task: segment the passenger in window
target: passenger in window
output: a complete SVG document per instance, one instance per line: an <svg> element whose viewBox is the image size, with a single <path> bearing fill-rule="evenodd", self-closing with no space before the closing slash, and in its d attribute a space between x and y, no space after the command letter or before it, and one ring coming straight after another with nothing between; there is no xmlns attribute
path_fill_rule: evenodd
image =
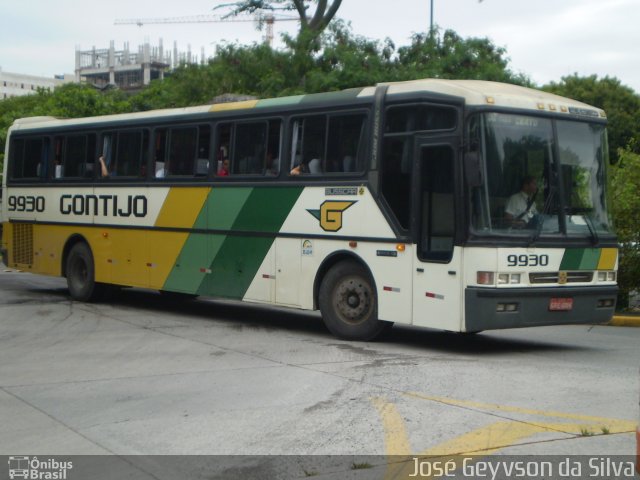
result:
<svg viewBox="0 0 640 480"><path fill-rule="evenodd" d="M106 178L111 176L115 174L111 172L110 172L108 167L108 163L103 155L100 155L98 159L98 160L100 164L100 173L102 178Z"/></svg>
<svg viewBox="0 0 640 480"><path fill-rule="evenodd" d="M219 170L217 174L219 176L229 176L229 159L225 157L222 162L221 168Z"/></svg>
<svg viewBox="0 0 640 480"><path fill-rule="evenodd" d="M156 162L156 168L155 177L158 178L165 178L169 173L169 162L168 160L164 162Z"/></svg>
<svg viewBox="0 0 640 480"><path fill-rule="evenodd" d="M302 174L306 174L310 173L309 166L308 162L303 162L295 165L290 172L290 175L295 176L301 175Z"/></svg>

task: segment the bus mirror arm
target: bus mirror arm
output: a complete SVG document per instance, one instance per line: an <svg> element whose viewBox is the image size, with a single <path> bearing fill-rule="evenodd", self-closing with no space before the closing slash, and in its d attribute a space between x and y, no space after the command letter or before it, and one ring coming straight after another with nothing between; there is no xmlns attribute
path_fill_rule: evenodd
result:
<svg viewBox="0 0 640 480"><path fill-rule="evenodd" d="M483 182L481 165L479 152L475 151L469 151L464 153L464 165L466 181L469 187L476 187L481 186Z"/></svg>

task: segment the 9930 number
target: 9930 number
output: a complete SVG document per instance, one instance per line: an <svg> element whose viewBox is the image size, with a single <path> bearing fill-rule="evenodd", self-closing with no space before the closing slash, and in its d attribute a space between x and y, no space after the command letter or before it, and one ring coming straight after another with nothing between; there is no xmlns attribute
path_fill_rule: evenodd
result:
<svg viewBox="0 0 640 480"><path fill-rule="evenodd" d="M7 203L9 212L43 212L45 209L45 199L41 196L12 196L14 195L8 197Z"/></svg>
<svg viewBox="0 0 640 480"><path fill-rule="evenodd" d="M511 267L528 267L547 266L549 262L549 257L545 254L540 255L532 254L524 254L518 255L512 254L507 257L507 265Z"/></svg>

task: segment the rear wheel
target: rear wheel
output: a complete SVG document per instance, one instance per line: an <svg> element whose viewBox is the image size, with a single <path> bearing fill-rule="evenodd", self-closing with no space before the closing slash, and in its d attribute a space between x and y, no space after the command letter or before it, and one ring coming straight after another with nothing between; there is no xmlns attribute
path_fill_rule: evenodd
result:
<svg viewBox="0 0 640 480"><path fill-rule="evenodd" d="M82 242L74 245L71 249L67 257L66 264L66 274L68 287L71 297L75 300L86 302L97 300L103 293L105 289L104 286L95 282L95 271L93 257L91 250L86 243Z"/></svg>
<svg viewBox="0 0 640 480"><path fill-rule="evenodd" d="M328 329L339 338L364 341L371 340L383 332L391 323L378 320L377 315L377 300L375 288L369 275L363 266L353 261L343 261L332 267L323 279L319 293L319 304L323 319Z"/></svg>

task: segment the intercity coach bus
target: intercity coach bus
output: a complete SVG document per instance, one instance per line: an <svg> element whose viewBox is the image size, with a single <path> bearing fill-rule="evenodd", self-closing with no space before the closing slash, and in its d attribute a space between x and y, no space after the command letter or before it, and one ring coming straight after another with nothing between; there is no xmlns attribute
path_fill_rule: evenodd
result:
<svg viewBox="0 0 640 480"><path fill-rule="evenodd" d="M371 340L394 322L460 332L547 325L603 323L612 317L616 301L617 248L607 209L606 174L608 159L605 112L587 105L532 89L492 82L427 79L326 93L78 119L42 117L17 120L9 130L5 155L3 259L7 266L35 273L66 277L71 298L89 302L115 286L148 288L175 295L216 297L320 311L329 331L344 339Z"/></svg>

